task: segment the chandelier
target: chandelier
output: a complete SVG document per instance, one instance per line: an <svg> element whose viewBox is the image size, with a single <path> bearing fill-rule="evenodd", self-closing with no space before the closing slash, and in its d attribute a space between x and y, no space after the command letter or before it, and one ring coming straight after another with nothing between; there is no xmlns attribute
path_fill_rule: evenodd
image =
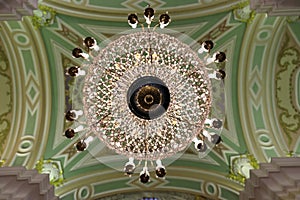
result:
<svg viewBox="0 0 300 200"><path fill-rule="evenodd" d="M134 30L127 32L111 42L102 48L93 37L86 37L83 42L87 49L74 48L72 53L74 57L85 60L81 66L73 66L68 69L67 74L79 80L82 91L83 108L72 109L66 112L66 120L71 121L78 120L79 117L84 116L85 124L77 127L67 129L64 134L68 138L72 138L79 132L88 129L87 134L75 145L78 151L84 151L93 139L97 137L109 148L113 150L118 154L128 157L128 161L124 167L124 172L131 177L137 167L134 160L139 160L139 165L144 162L140 175L140 181L145 184L151 180L147 162L156 162L155 172L157 178L164 178L166 174L166 169L162 162L163 159L171 157L185 150L192 142L198 152L206 152L221 141L220 134L211 130L222 130L222 119L213 117L212 110L214 99L212 79L218 82L225 78L226 72L221 69L208 68L209 64L226 61L226 56L224 52L216 52L209 58L209 52L215 44L210 40L204 41L196 52L188 45L170 34L164 29L171 21L170 16L166 13L161 14L158 23L152 29L151 24L154 20L154 10L149 5L144 12L144 16L147 27L143 26L136 14L128 14L128 23ZM208 54L203 58L198 55L203 55ZM137 28L140 24L142 28Z"/></svg>

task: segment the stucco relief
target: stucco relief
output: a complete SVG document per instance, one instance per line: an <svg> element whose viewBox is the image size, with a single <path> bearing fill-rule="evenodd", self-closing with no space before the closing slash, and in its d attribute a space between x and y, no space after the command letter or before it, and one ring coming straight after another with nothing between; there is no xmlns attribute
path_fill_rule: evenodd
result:
<svg viewBox="0 0 300 200"><path fill-rule="evenodd" d="M2 48L1 43L0 44L0 89L1 93L0 114L0 154L3 150L3 146L6 140L6 138L9 132L11 123L11 117L10 113L12 109L12 84L11 80L9 67L8 60Z"/></svg>
<svg viewBox="0 0 300 200"><path fill-rule="evenodd" d="M284 136L289 147L289 150L293 150L297 141L300 130L300 112L298 103L299 95L296 90L298 76L300 69L300 49L293 40L292 42L292 36L287 33L283 39L282 48L281 52L279 53L277 69L276 70L276 80L275 78L276 86L276 93L277 113L279 117L279 121L282 129L285 134Z"/></svg>

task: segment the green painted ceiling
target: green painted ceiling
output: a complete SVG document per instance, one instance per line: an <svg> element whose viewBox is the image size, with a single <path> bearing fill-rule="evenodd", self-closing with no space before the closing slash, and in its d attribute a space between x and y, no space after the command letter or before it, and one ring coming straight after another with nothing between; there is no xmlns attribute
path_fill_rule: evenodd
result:
<svg viewBox="0 0 300 200"><path fill-rule="evenodd" d="M243 185L228 178L233 158L250 153L260 162L269 162L271 157L286 156L290 151L296 156L300 154L300 70L300 21L291 21L285 17L268 17L263 14L256 14L251 23L239 21L234 14L234 6L240 1L210 0L163 1L159 0L150 1L116 0L112 1L96 0L45 0L40 3L53 8L58 12L53 25L39 29L34 28L29 17L24 17L22 21L0 22L0 140L0 158L4 160L6 166L22 165L33 169L39 159L50 160L63 170L64 183L56 188L56 194L65 199L88 199L99 198L118 199L116 195L125 194L147 195L152 192L172 192L192 195L197 199L207 198L216 199L237 199L239 191L243 189ZM223 143L217 147L204 158L200 158L192 146L182 156L167 167L168 172L166 180L153 179L149 185L139 184L138 175L129 178L113 168L122 169L126 159L111 152L98 141L94 142L89 148L96 148L100 151L93 155L88 151L76 153L73 145L80 137L70 140L63 136L64 129L73 125L64 121L64 112L71 100L72 92L76 91L73 80L64 75L65 69L73 64L80 65L82 61L73 59L70 52L73 48L82 45L81 40L86 36L93 36L100 42L129 29L127 22L127 14L132 12L141 13L148 2L160 13L168 11L173 20L168 28L186 34L198 42L208 38L213 39L216 44L215 51L221 50L226 52L228 59L225 68L228 75L225 80L226 106L225 126L222 132Z"/></svg>

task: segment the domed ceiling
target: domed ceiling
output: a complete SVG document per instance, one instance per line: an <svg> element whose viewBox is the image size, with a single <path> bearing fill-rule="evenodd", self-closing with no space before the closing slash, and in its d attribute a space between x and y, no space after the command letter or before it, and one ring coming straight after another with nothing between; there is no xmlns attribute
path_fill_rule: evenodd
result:
<svg viewBox="0 0 300 200"><path fill-rule="evenodd" d="M54 24L37 29L33 26L30 17L23 17L23 21L9 21L0 23L0 86L1 90L0 119L0 158L6 166L25 166L30 169L36 168L46 173L52 173L53 182L56 186L56 194L64 200L73 199L140 199L144 197L155 197L162 199L169 195L181 199L238 199L239 192L244 188L240 175L246 175L249 168L257 162L269 162L272 157L296 156L300 154L300 22L287 17L268 17L264 14L249 15L249 10L235 0L228 1L222 0L146 1L120 0L109 1L83 0L44 0L39 3L52 8L56 11ZM127 23L127 13L142 13L148 3L159 13L169 12L172 21L167 28L186 34L199 43L208 38L215 42L214 51L220 50L226 52L227 60L225 67L227 75L225 79L226 107L225 123L222 132L223 142L219 145L204 158L200 158L192 145L184 154L167 167L167 176L165 180L153 178L149 185L140 183L137 175L128 178L121 171L126 160L105 147L100 141L95 141L89 146L90 150L78 153L74 147L74 143L79 140L79 136L71 140L63 136L64 130L73 124L65 121L64 113L72 103L72 92L76 91L73 79L65 75L65 69L73 65L80 65L83 61L72 58L71 52L74 47L83 47L82 38L92 36L99 42L105 41L117 34L130 29ZM93 149L102 149L94 154Z"/></svg>

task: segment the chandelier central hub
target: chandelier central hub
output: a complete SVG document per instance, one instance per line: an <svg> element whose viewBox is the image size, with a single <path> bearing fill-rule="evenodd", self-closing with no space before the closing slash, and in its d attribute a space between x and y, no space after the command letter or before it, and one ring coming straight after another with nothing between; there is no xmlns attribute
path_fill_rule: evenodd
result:
<svg viewBox="0 0 300 200"><path fill-rule="evenodd" d="M222 127L222 121L218 119L219 111L213 108L212 99L214 99L214 107L220 108L224 111L224 99L223 92L217 87L211 85L211 79L224 80L226 73L221 69L216 70L205 67L213 62L218 63L226 60L225 52L215 52L211 58L204 56L205 61L193 50L198 49L198 53L209 52L213 47L213 42L209 40L204 41L200 48L195 41L185 35L172 31L155 31L158 26L163 29L171 22L168 12L160 15L158 24L151 29L150 25L154 18L154 9L148 5L144 12L144 17L148 26L147 30L142 24L142 29L121 35L116 39L105 41L99 46L94 38L88 36L84 40L84 45L89 49L89 53L84 53L82 49L78 48L73 49L72 55L76 58L84 59L83 70L76 66L70 67L67 72L71 76L86 75L84 79L78 78L78 85L83 89L80 98L73 99L76 104L83 105L83 112L73 110L66 113L66 119L70 121L77 121L78 115L84 115L89 133L84 135L85 139L77 143L76 147L78 151L83 151L94 138L87 134L94 134L109 148L120 154L125 155L129 159L124 168L124 172L131 176L144 159L145 164L140 174L141 183L148 183L150 176L147 165L147 161L155 161L156 165L155 172L157 178L162 178L167 174L161 160L165 158L175 159L179 156L171 157L178 153L182 153L193 142L196 149L200 152L198 156L205 156L212 146L222 141L220 135L215 132ZM128 14L128 24L135 29L140 23L136 14ZM65 136L72 139L77 131L82 131L86 128L81 125L76 128L66 130ZM134 159L140 160L139 164L135 167ZM74 87L74 91L78 94L78 89ZM179 36L180 40L173 36ZM218 98L219 93L222 97Z"/></svg>
<svg viewBox="0 0 300 200"><path fill-rule="evenodd" d="M169 90L163 81L156 77L150 76L145 76L135 80L129 88L127 94L127 101L129 108L133 114L140 118L148 120L155 119L159 117L167 111L170 101L170 94Z"/></svg>
<svg viewBox="0 0 300 200"><path fill-rule="evenodd" d="M83 93L83 102L86 119L93 132L111 149L120 154L140 160L154 160L167 158L187 148L195 137L203 127L205 120L209 114L211 105L211 85L203 62L188 45L169 35L155 32L140 31L124 35L118 38L97 53L92 62L87 64L88 72L84 80Z"/></svg>
<svg viewBox="0 0 300 200"><path fill-rule="evenodd" d="M152 105L154 101L154 97L150 94L146 95L144 98L144 102L151 105L151 103Z"/></svg>

